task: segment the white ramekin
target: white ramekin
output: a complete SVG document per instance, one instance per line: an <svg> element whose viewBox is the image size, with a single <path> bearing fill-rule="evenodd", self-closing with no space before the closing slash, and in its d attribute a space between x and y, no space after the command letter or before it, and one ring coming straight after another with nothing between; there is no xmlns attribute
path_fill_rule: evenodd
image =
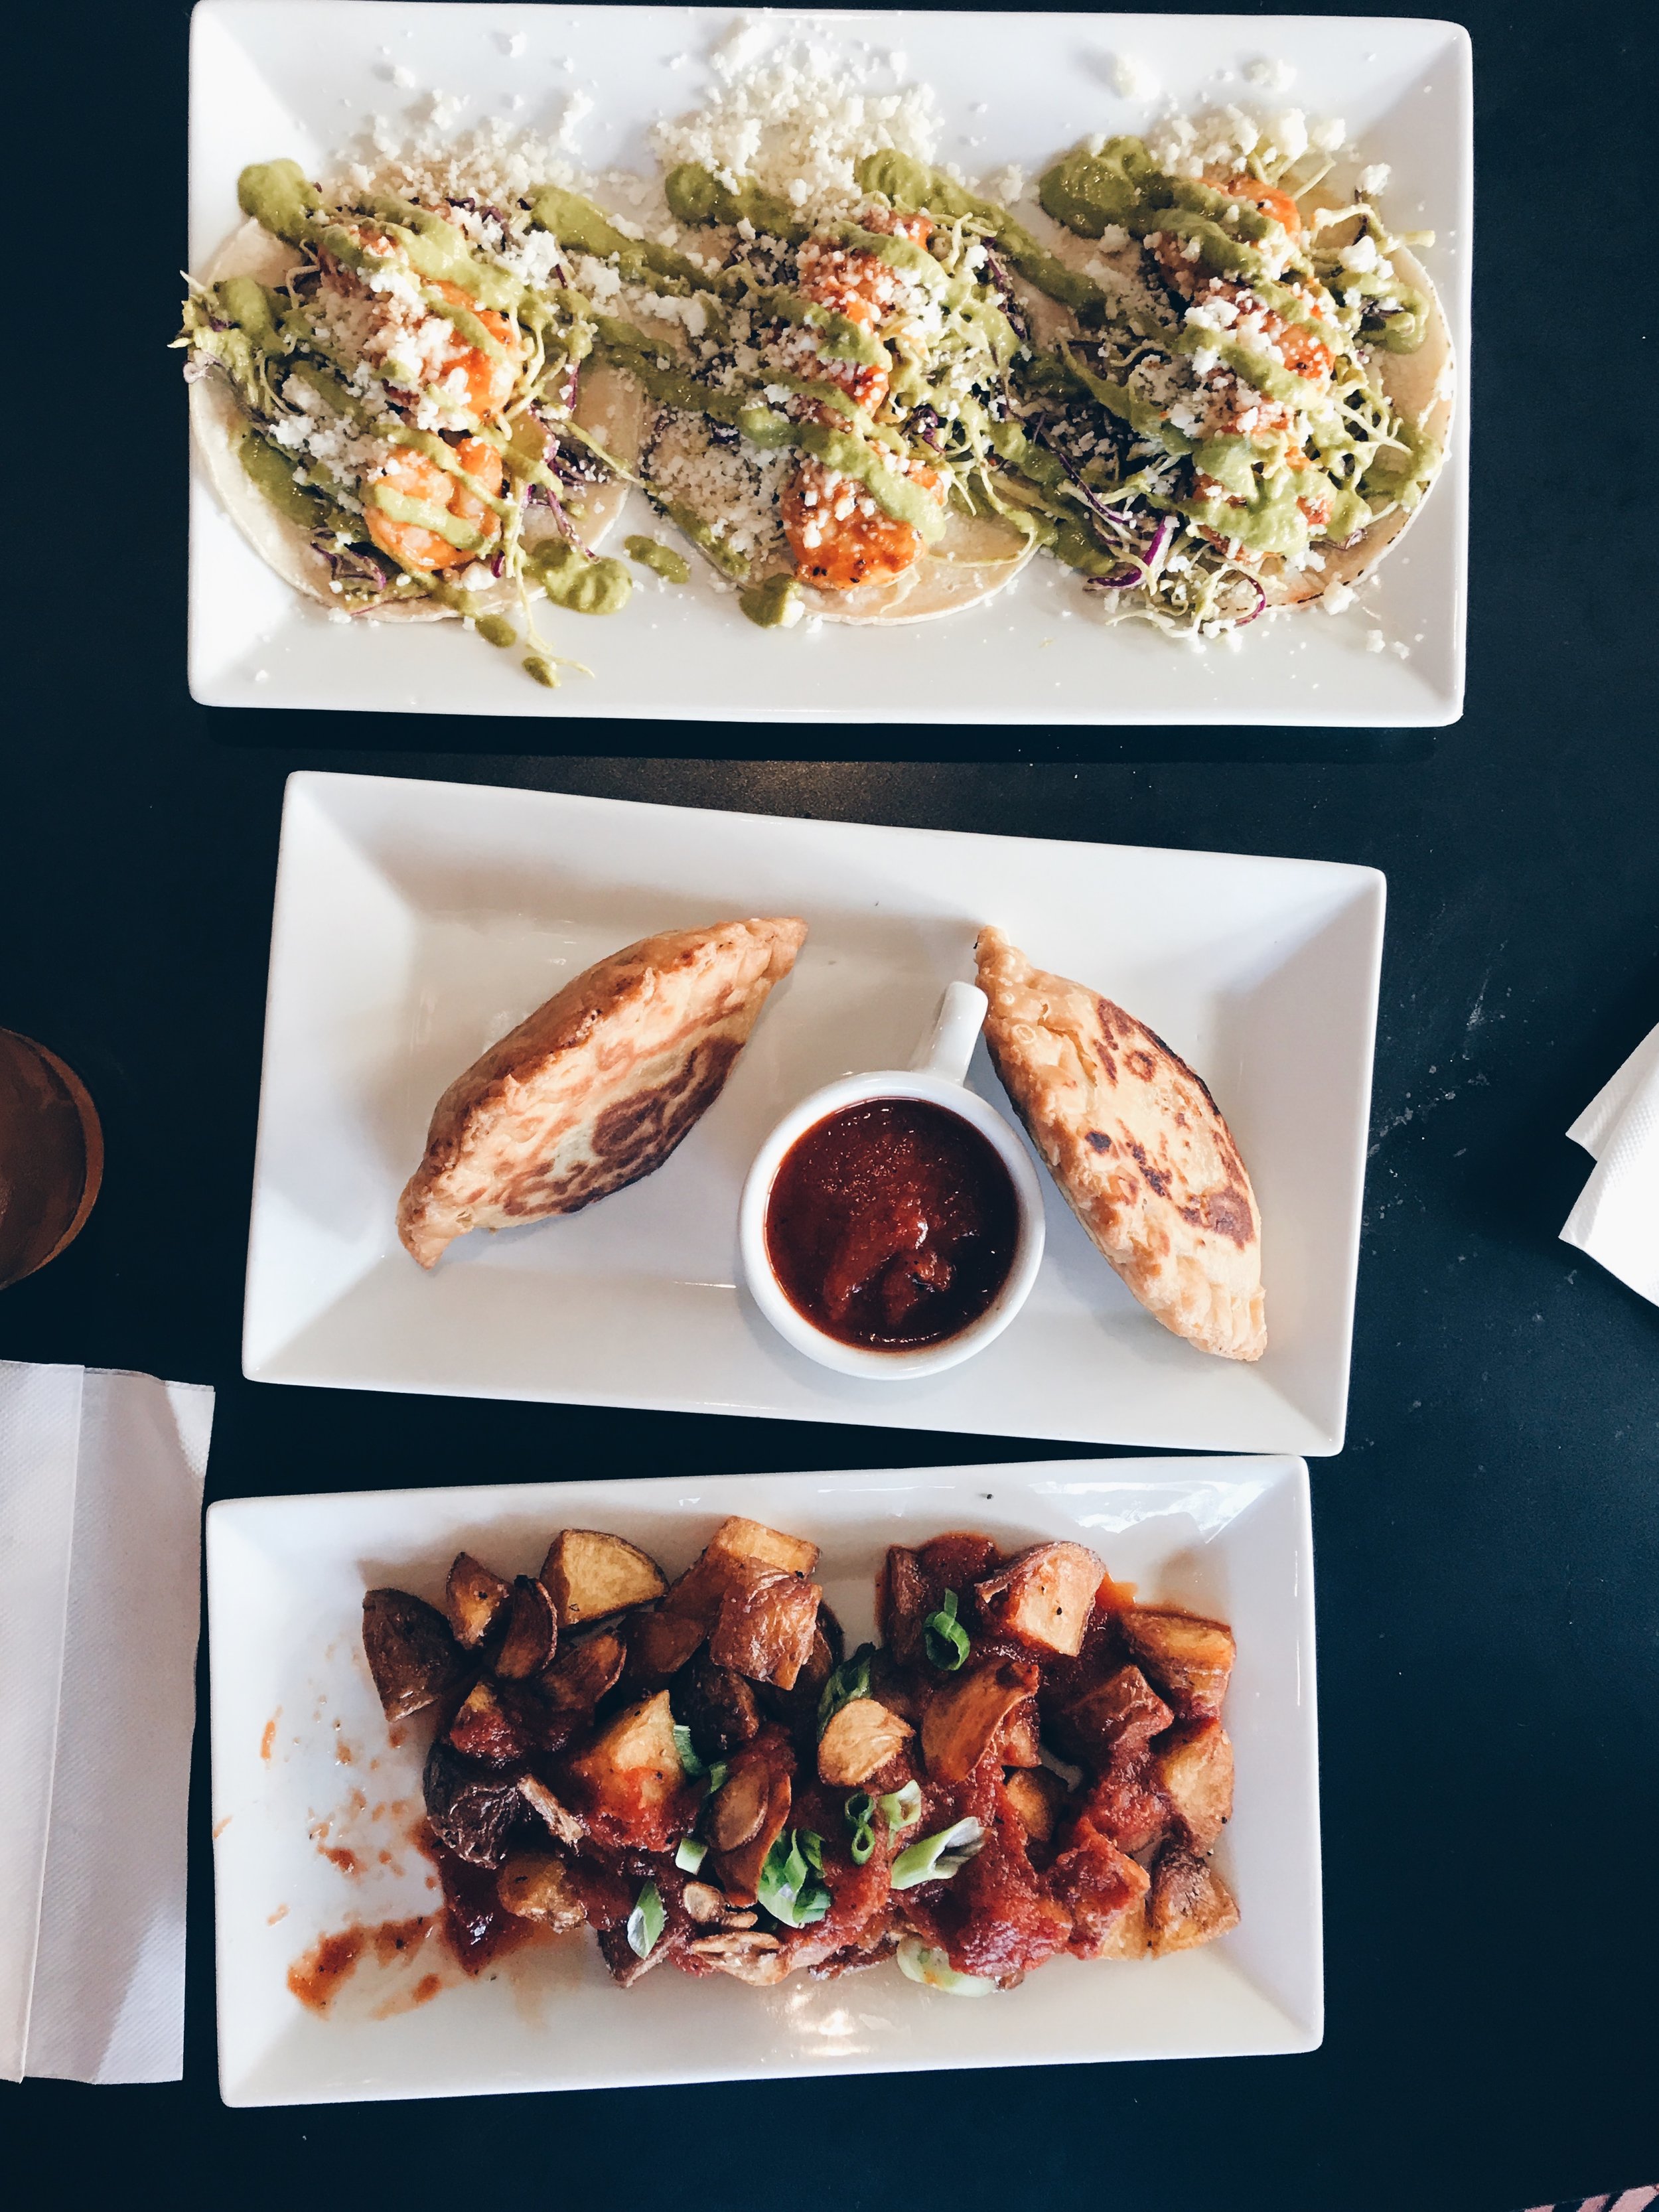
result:
<svg viewBox="0 0 1659 2212"><path fill-rule="evenodd" d="M983 1349L1013 1321L1036 1279L1043 1252L1045 1229L1042 1193L1030 1158L1009 1123L964 1085L967 1068L988 1006L979 988L960 981L949 985L930 1033L907 1071L878 1071L844 1077L812 1094L779 1121L760 1149L747 1176L739 1207L739 1247L747 1286L764 1316L789 1344L817 1363L845 1375L889 1382L913 1380L951 1368ZM764 1224L773 1183L784 1158L796 1141L817 1123L851 1105L885 1098L916 1098L939 1105L966 1121L989 1142L1009 1172L1019 1213L1013 1260L1001 1289L984 1312L957 1334L936 1344L906 1351L883 1351L845 1343L819 1329L792 1304L769 1264Z"/></svg>

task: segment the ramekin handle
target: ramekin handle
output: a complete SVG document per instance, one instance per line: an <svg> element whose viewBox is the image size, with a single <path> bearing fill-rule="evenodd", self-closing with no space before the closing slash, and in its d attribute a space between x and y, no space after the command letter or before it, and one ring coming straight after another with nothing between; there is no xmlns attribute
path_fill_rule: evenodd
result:
<svg viewBox="0 0 1659 2212"><path fill-rule="evenodd" d="M931 1073L946 1081L960 1084L964 1081L972 1054L988 1009L987 995L975 986L960 981L951 982L942 999L930 1031L910 1061L911 1072Z"/></svg>

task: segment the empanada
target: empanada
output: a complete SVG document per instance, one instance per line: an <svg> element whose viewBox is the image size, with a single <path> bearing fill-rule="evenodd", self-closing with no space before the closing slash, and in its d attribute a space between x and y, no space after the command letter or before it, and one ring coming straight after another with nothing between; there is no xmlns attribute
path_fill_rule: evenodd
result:
<svg viewBox="0 0 1659 2212"><path fill-rule="evenodd" d="M410 1255L429 1269L454 1238L477 1227L496 1229L575 1211L659 1168L718 1095L773 986L789 973L808 928L799 918L742 920L658 934L625 948L584 972L491 1048L443 1093L432 1118L424 1157L398 1201L398 1232Z"/></svg>
<svg viewBox="0 0 1659 2212"><path fill-rule="evenodd" d="M978 981L991 1002L984 1032L993 1062L1029 1133L1091 1238L1142 1304L1165 1327L1208 1352L1255 1361L1267 1346L1260 1218L1247 1171L1226 1124L1203 1081L1155 1034L1114 1003L1082 985L1037 969L995 929L986 927L977 941Z"/></svg>

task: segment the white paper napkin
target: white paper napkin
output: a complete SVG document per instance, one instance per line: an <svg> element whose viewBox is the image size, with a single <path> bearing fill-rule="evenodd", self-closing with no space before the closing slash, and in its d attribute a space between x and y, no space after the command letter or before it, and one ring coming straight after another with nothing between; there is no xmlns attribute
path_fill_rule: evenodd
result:
<svg viewBox="0 0 1659 2212"><path fill-rule="evenodd" d="M1589 1152L1598 1164L1560 1233L1563 1239L1580 1249L1645 1297L1659 1304L1659 1028L1654 1029L1566 1133Z"/></svg>
<svg viewBox="0 0 1659 2212"><path fill-rule="evenodd" d="M169 2081L182 2075L187 1799L198 1629L201 1505L214 1403L211 1389L96 1370L0 1362L0 2078L47 2075L95 2082Z"/></svg>

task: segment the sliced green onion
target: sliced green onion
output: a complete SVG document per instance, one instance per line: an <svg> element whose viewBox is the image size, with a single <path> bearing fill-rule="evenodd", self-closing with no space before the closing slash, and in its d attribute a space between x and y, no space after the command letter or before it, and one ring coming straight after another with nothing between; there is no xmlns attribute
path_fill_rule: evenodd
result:
<svg viewBox="0 0 1659 2212"><path fill-rule="evenodd" d="M694 1875L700 1871L708 1850L708 1844L702 1839L688 1835L681 1840L676 1850L675 1864L682 1871Z"/></svg>
<svg viewBox="0 0 1659 2212"><path fill-rule="evenodd" d="M890 1885L894 1890L903 1890L929 1881L950 1879L982 1847L983 1832L980 1820L969 1815L946 1830L918 1840L894 1858L890 1872Z"/></svg>
<svg viewBox="0 0 1659 2212"><path fill-rule="evenodd" d="M969 1651L969 1638L957 1618L958 1600L955 1590L947 1589L944 1593L939 1608L927 1617L924 1622L924 1644L927 1656L933 1664L943 1671L956 1671L963 1665Z"/></svg>
<svg viewBox="0 0 1659 2212"><path fill-rule="evenodd" d="M925 1945L920 1939L911 1936L901 1941L896 1960L904 1976L927 1987L955 1995L975 1997L996 1993L994 1983L986 1978L960 1972L950 1966L947 1954L942 1949Z"/></svg>
<svg viewBox="0 0 1659 2212"><path fill-rule="evenodd" d="M726 1784L729 1772L729 1763L726 1761L716 1761L708 1766L706 1796L712 1796Z"/></svg>
<svg viewBox="0 0 1659 2212"><path fill-rule="evenodd" d="M922 1808L922 1795L920 1784L913 1779L897 1791L883 1795L878 1802L881 1813L890 1828L896 1832L912 1824L920 1817Z"/></svg>
<svg viewBox="0 0 1659 2212"><path fill-rule="evenodd" d="M868 1793L859 1791L848 1796L843 1808L843 1817L851 1833L849 1850L854 1864L861 1866L867 1863L875 1850L876 1838L873 1825L874 1803Z"/></svg>
<svg viewBox="0 0 1659 2212"><path fill-rule="evenodd" d="M875 1655L875 1647L866 1643L834 1668L825 1682L820 1696L817 1718L817 1735L821 1738L830 1722L844 1705L870 1695L871 1662Z"/></svg>
<svg viewBox="0 0 1659 2212"><path fill-rule="evenodd" d="M815 1832L799 1830L797 1833L797 1844L807 1865L820 1875L823 1871L823 1838Z"/></svg>
<svg viewBox="0 0 1659 2212"><path fill-rule="evenodd" d="M825 1917L832 1903L828 1888L817 1876L794 1832L786 1830L775 1841L763 1866L757 1887L757 1902L777 1920L792 1928L804 1928ZM817 1845L821 1857L821 1839L806 1832L811 1843Z"/></svg>
<svg viewBox="0 0 1659 2212"><path fill-rule="evenodd" d="M665 1923L665 1912L655 1881L647 1881L641 1888L627 1923L627 1940L635 1954L642 1960L649 1956L661 1936Z"/></svg>
<svg viewBox="0 0 1659 2212"><path fill-rule="evenodd" d="M686 1776L693 1779L703 1777L708 1771L706 1764L696 1751L689 1727L676 1723L672 1727L672 1733L680 1764Z"/></svg>

